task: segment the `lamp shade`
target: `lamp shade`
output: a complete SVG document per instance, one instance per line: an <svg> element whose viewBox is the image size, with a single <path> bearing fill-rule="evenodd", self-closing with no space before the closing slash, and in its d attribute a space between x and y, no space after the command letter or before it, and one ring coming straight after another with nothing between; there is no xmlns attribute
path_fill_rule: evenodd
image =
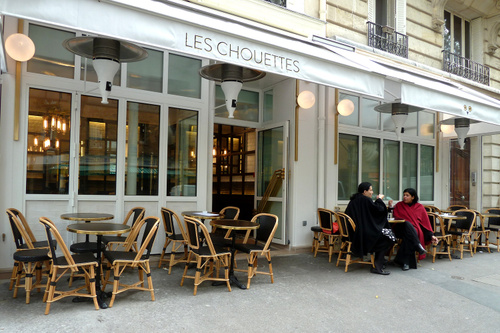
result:
<svg viewBox="0 0 500 333"><path fill-rule="evenodd" d="M353 102L351 100L347 99L343 99L338 103L337 108L338 113L343 116L348 116L352 114L354 110L355 107Z"/></svg>
<svg viewBox="0 0 500 333"><path fill-rule="evenodd" d="M314 94L310 91L305 90L307 91L303 91L298 95L297 99L297 103L300 107L304 109L308 109L315 105L315 98Z"/></svg>
<svg viewBox="0 0 500 333"><path fill-rule="evenodd" d="M399 103L388 103L386 104L382 104L375 107L374 110L383 113L391 113L393 122L394 122L396 135L400 139L403 129L403 127L408 117L408 113L413 112L418 112L424 109L410 105Z"/></svg>
<svg viewBox="0 0 500 333"><path fill-rule="evenodd" d="M460 148L460 149L464 149L465 145L465 140L467 136L468 132L470 128L470 124L476 123L480 122L478 120L459 117L455 117L453 118L449 118L444 120L440 122L441 127L443 130L443 125L454 125L455 130Z"/></svg>
<svg viewBox="0 0 500 333"><path fill-rule="evenodd" d="M5 48L8 55L14 60L22 62L30 60L34 56L35 52L35 46L32 40L26 35L20 33L16 33L11 35L6 39L5 44Z"/></svg>

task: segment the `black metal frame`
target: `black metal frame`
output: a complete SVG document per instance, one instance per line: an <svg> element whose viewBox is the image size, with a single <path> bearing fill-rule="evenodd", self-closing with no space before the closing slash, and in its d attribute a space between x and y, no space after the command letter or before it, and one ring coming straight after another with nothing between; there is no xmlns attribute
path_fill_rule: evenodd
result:
<svg viewBox="0 0 500 333"><path fill-rule="evenodd" d="M450 73L466 78L479 83L484 84L489 86L490 80L490 68L475 62L469 59L446 50L443 50L443 70Z"/></svg>
<svg viewBox="0 0 500 333"><path fill-rule="evenodd" d="M376 48L401 57L408 58L408 36L397 32L391 27L384 26L368 21L368 45L372 47Z"/></svg>

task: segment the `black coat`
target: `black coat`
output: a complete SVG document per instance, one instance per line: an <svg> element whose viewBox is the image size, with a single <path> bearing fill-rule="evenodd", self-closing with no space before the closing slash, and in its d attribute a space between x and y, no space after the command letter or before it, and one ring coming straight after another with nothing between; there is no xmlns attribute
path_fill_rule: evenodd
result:
<svg viewBox="0 0 500 333"><path fill-rule="evenodd" d="M370 198L361 194L357 194L349 203L345 211L346 214L352 218L356 226L351 249L354 255L359 257L378 250L373 248L377 246L377 242L382 235L382 228L390 228L387 219L387 208L384 202L380 198L374 201Z"/></svg>

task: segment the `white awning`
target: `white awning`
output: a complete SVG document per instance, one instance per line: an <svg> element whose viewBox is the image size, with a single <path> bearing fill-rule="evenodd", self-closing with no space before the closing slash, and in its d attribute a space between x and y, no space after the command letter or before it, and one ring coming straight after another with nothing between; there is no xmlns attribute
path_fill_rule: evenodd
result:
<svg viewBox="0 0 500 333"><path fill-rule="evenodd" d="M267 27L215 11L210 12L188 3L166 3L149 0L67 0L63 1L55 0L24 0L22 1L4 1L0 3L0 14L58 26L64 28L83 31L87 33L121 39L148 46L184 53L222 62L230 63L345 90L378 98L384 98L384 76L335 52L330 48L279 30Z"/></svg>

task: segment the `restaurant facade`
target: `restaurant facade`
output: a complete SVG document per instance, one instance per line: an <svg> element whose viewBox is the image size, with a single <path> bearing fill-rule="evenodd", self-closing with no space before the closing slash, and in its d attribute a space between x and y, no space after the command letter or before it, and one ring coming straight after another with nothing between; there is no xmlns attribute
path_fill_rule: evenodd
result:
<svg viewBox="0 0 500 333"><path fill-rule="evenodd" d="M0 136L0 201L2 209L13 207L23 211L38 239L45 237L37 219L43 215L54 221L60 230L66 230L67 221L60 220L60 214L74 212L112 213L118 223L132 207L146 207L146 215L160 216L161 207L182 211L218 211L226 206L239 206L242 219L250 219L256 210L274 213L281 219L274 241L292 248L310 246L312 238L310 227L317 224L316 208L344 208L360 181L372 181L374 191L400 201L403 188L416 187L422 202L442 207L462 202L478 210L498 206L500 167L498 158L500 114L500 75L495 67L499 23L488 17L497 6L482 8L484 17L461 17L473 11L457 7L450 1L426 1L423 9L414 0L340 2L337 6L324 1L280 1L238 0L220 5L218 1L195 1L67 0L62 4L57 1L6 1L0 5L2 44L0 52L1 83ZM117 41L131 50L135 58L117 57L118 72L102 87L97 63L73 50L70 43L100 38ZM221 68L222 63L249 70L256 78L242 82L233 115L223 82L208 70ZM7 38L17 33L28 35L35 45L35 53L28 61L15 61L9 54ZM6 214L1 225L0 268L10 268L15 248ZM464 58L477 60L458 71L452 65L443 70L442 63L458 64L452 56L464 51ZM484 32L484 38L469 38L484 41L479 54L476 45L460 46L466 35ZM165 237L160 232L153 253L159 253ZM460 137L450 128L467 127L466 138ZM75 241L76 236L67 234L67 242ZM405 122L394 121L401 114Z"/></svg>

